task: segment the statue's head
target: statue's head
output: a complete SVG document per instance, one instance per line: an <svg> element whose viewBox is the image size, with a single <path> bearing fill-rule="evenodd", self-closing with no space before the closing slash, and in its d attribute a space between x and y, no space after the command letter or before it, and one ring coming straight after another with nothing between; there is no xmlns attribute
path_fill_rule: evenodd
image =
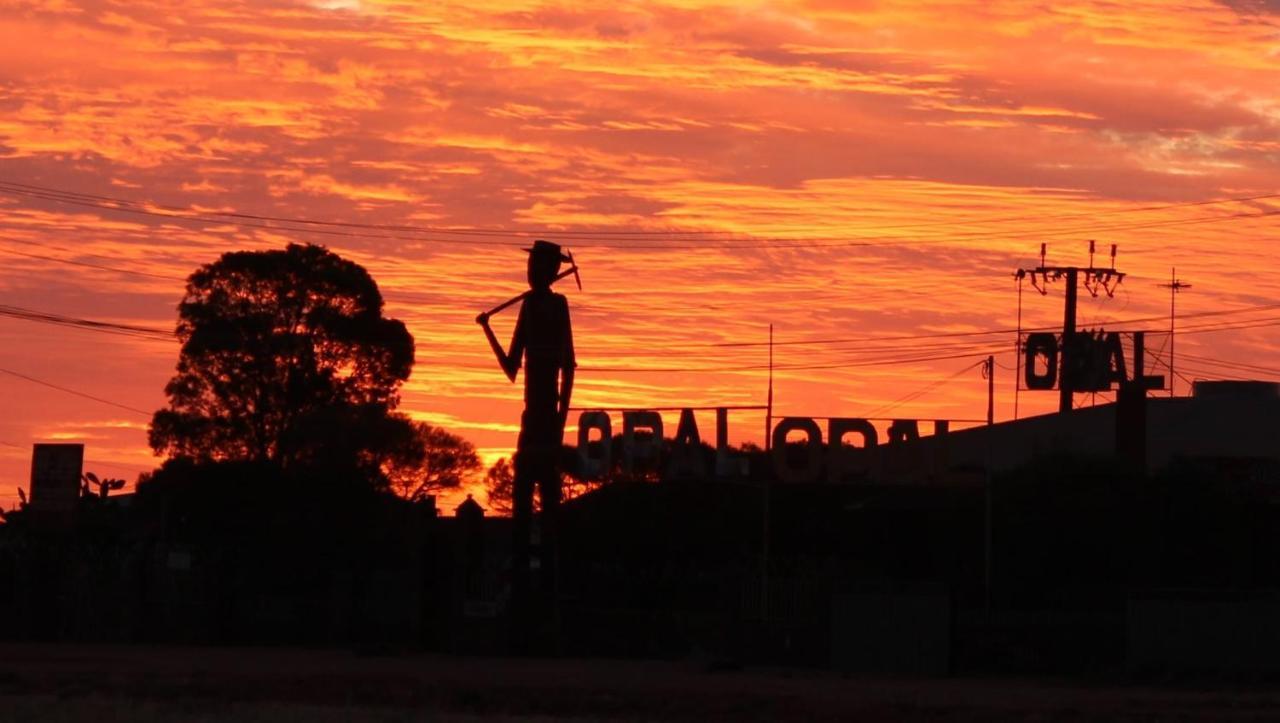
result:
<svg viewBox="0 0 1280 723"><path fill-rule="evenodd" d="M537 240L532 247L525 250L529 253L528 264L528 280L530 287L536 290L549 288L557 276L562 261L569 260L563 254L559 245L543 240Z"/></svg>

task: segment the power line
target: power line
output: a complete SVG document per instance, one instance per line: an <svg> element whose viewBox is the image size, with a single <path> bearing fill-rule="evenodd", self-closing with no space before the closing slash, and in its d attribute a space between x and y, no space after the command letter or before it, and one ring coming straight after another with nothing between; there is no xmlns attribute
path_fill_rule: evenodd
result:
<svg viewBox="0 0 1280 723"><path fill-rule="evenodd" d="M983 348L993 342L989 339L959 340L934 342L929 336L921 336L915 342L892 344L873 344L843 347L828 347L814 349L791 347L779 351L792 354L808 363L824 363L829 360L843 360L870 355L899 354L906 352L925 354L948 353ZM702 346L696 347L674 348L663 345L660 349L642 355L668 360L674 357L682 359L727 360L742 358L748 354L741 350ZM615 350L596 349L590 351L579 349L578 356L582 358L590 358L623 356ZM755 349L749 351L750 358L756 358ZM627 358L633 358L636 354L626 353Z"/></svg>
<svg viewBox="0 0 1280 723"><path fill-rule="evenodd" d="M848 353L872 354L895 353L888 358L843 360L831 363L782 365L774 368L780 370L817 370L911 362L963 357L987 353L983 350L984 340L973 343L949 344L928 344L870 347L842 350ZM18 307L0 305L0 315L38 323L47 323L98 332L115 333L156 340L175 341L172 333L159 328L120 324L59 315ZM670 372L693 373L757 371L767 369L767 365L745 365L716 367L583 367L583 371L592 371L600 373L655 373ZM1204 333L1280 325L1280 319L1271 317L1259 320L1247 320L1242 323L1217 323L1186 327L1183 333ZM1270 308L1277 305L1264 305L1250 308L1204 312L1190 316L1206 317L1247 312ZM1006 333L1007 329L985 332L960 332L956 334L967 336ZM932 335L916 336L881 337L903 340L930 340ZM899 358L902 354L913 353L927 355ZM926 354L930 352L957 352L957 354Z"/></svg>
<svg viewBox="0 0 1280 723"><path fill-rule="evenodd" d="M164 280L186 281L182 278L117 267L38 254L27 253L10 249L0 248L0 253L33 259L108 271ZM8 237L0 237L0 241L15 243L23 243L29 245L40 245L32 242L26 242Z"/></svg>
<svg viewBox="0 0 1280 723"><path fill-rule="evenodd" d="M176 341L174 334L161 328L122 324L62 315L20 307L0 304L0 317L8 317L30 322L50 324L104 333L111 333L162 341ZM923 343L907 345L873 346L864 346L854 349L845 348L827 350L844 353L869 354L892 352L939 352L975 349L987 342L981 340L971 343ZM933 340L933 335L885 337L895 339L928 342ZM1003 329L987 332L965 332L960 335L983 335L1005 333ZM703 348L714 350L716 345L712 346Z"/></svg>
<svg viewBox="0 0 1280 723"><path fill-rule="evenodd" d="M1186 369L1196 375L1203 375L1206 380L1222 379L1242 381L1252 381L1257 377L1247 377L1230 373L1230 371L1241 371L1237 364L1223 360L1216 360L1206 357L1201 357L1189 364L1180 364L1178 369ZM1165 369L1170 371L1171 375L1186 382L1190 388L1193 380L1188 378L1179 371L1172 369L1166 360L1156 358L1155 363L1155 369Z"/></svg>
<svg viewBox="0 0 1280 723"><path fill-rule="evenodd" d="M836 369L888 365L902 365L944 360L971 358L975 356L984 356L994 353L1005 353L1011 351L1006 348L997 350L984 350L958 354L879 359L827 364L799 365L774 365L774 371ZM768 371L768 365L751 365L732 367L660 367L647 368L625 367L578 367L580 372L611 373L706 373Z"/></svg>
<svg viewBox="0 0 1280 723"><path fill-rule="evenodd" d="M7 317L29 322L55 325L101 333L108 333L132 337L169 342L177 341L174 333L161 328L124 324L64 315L22 307L0 304L0 317ZM969 344L922 344L911 347L909 351L952 351L968 349L974 346ZM900 352L909 350L899 345L890 347L868 347L857 350L847 350L859 353L880 353L893 351Z"/></svg>
<svg viewBox="0 0 1280 723"><path fill-rule="evenodd" d="M865 360L834 364L790 365L775 366L774 370L813 370L912 364L1006 353L1011 351L1005 348L990 350L975 350L969 353ZM663 368L583 367L580 371L602 373L709 373L755 371L767 370L766 364L735 367L671 367ZM144 410L109 400L12 370L0 367L0 372L33 383L138 414L150 418L152 414ZM926 393L930 389L971 369L974 365L969 365L947 379L934 383L922 390L895 401L894 406ZM1251 367L1255 366L1202 358L1203 361L1229 367ZM1255 368L1280 374L1280 370L1263 367ZM1197 365L1191 371L1211 374ZM1197 331L1214 331L1223 329L1193 329L1185 333ZM1278 325L1280 321L1272 321L1265 325ZM1222 374L1239 380L1244 377Z"/></svg>
<svg viewBox="0 0 1280 723"><path fill-rule="evenodd" d="M1002 329L979 330L963 332L942 332L929 334L830 338L807 339L776 342L774 346L801 346L888 341L900 341L921 339L972 337L1013 333L1019 330L1012 328L1000 328ZM765 346L765 342L715 342L700 346L725 348ZM1051 330L1058 327L1038 327L1030 328L1024 327L1021 331L1032 331Z"/></svg>
<svg viewBox="0 0 1280 723"><path fill-rule="evenodd" d="M1256 323L1247 323L1212 325L1185 328L1179 331L1180 334L1210 333L1214 332L1238 330L1268 327L1280 325L1280 317L1272 317L1267 320L1261 320Z"/></svg>
<svg viewBox="0 0 1280 723"><path fill-rule="evenodd" d="M159 328L120 324L66 316L19 307L0 305L0 317L8 317L36 323L44 323L102 333L109 333L145 339L172 342L177 340L172 333ZM970 344L930 344L871 347L855 350L840 350L846 353L871 354L895 353L899 355L907 353L978 352L981 348L980 343ZM886 362L882 359L845 360L831 363L775 366L776 370L832 369L865 364L879 365ZM720 371L752 371L768 368L767 364L737 367L681 368L685 372ZM588 367L580 368L585 371L607 373L640 373L663 370L642 368ZM925 357L929 359L956 357L936 356Z"/></svg>
<svg viewBox="0 0 1280 723"><path fill-rule="evenodd" d="M1253 377L1248 377L1212 369L1208 369L1195 365L1190 365L1182 364L1179 369L1184 369L1196 375L1204 375L1197 377L1203 381L1221 380L1242 381L1253 381ZM1185 381L1190 385L1191 380L1179 372L1173 372L1177 377Z"/></svg>
<svg viewBox="0 0 1280 723"><path fill-rule="evenodd" d="M7 317L31 322L78 328L96 332L116 334L126 336L171 341L175 339L173 332L158 328L73 317L47 312L38 311L22 307L0 304L0 317Z"/></svg>
<svg viewBox="0 0 1280 723"><path fill-rule="evenodd" d="M152 413L130 406L99 397L12 370L0 367L0 373L6 374L36 384L111 406L150 418L152 417Z"/></svg>
<svg viewBox="0 0 1280 723"><path fill-rule="evenodd" d="M979 361L966 366L949 376L927 384L920 388L887 403L874 408L859 416L866 418L870 418L877 414L884 414L918 398L951 381L970 371L986 361Z"/></svg>
<svg viewBox="0 0 1280 723"><path fill-rule="evenodd" d="M1016 333L1020 329L1012 328L1003 328L960 332L942 332L930 334L889 336L872 336L810 339L776 342L774 346L797 346L863 342L870 341L895 341L928 338L947 338L981 336ZM1181 318L1195 318L1227 315L1280 309L1280 303L1183 314ZM1166 320L1164 316L1152 316L1113 320L1108 325L1127 324ZM754 347L765 346L767 342L718 342L705 344L711 347ZM1050 331L1060 329L1060 325L1059 326L1023 327L1019 331Z"/></svg>
<svg viewBox="0 0 1280 723"><path fill-rule="evenodd" d="M1238 362L1192 354L1183 352L1182 357L1193 360L1193 362L1220 366L1245 371L1252 371L1280 375L1280 368L1257 365L1242 362Z"/></svg>
<svg viewBox="0 0 1280 723"><path fill-rule="evenodd" d="M0 316L32 322L168 342L177 341L173 332L157 327L124 324L63 315L16 306L0 304ZM968 343L922 343L864 346L853 348L830 348L825 351L856 354L976 352L986 346L988 340L977 339ZM775 343L780 346L895 341L906 342L930 342L936 339L981 337L1013 333L1015 329L993 329L976 331L913 335L873 336L856 338L804 340ZM1201 333L1272 326L1280 322L1280 316L1258 319L1184 327L1183 333ZM1186 314L1183 318L1205 318L1280 309L1280 303ZM775 366L778 370L841 368L857 362L853 360L819 364ZM767 369L767 365L697 368L680 367L671 371L752 371ZM643 369L611 367L583 367L584 371L639 373L650 371L661 371L666 368ZM758 346L757 342L736 342L691 346L685 348L725 349ZM1155 320L1163 317L1142 317L1112 322L1118 324ZM1036 331L1051 330L1057 327L1030 327L1022 331Z"/></svg>
<svg viewBox="0 0 1280 723"><path fill-rule="evenodd" d="M979 338L1013 333L1018 330L1011 328L929 334L853 337L775 342L775 346L788 346L792 347L816 345L827 346L824 350L804 351L807 357L818 351L830 353L863 354L894 352L937 352L984 348L994 340ZM1280 322L1280 317L1263 317L1256 319L1246 319L1189 326L1179 332L1202 333L1273 326ZM688 350L703 349L711 351L761 347L766 343L756 342L725 342L700 344L665 344L660 354L667 357L672 350ZM1184 315L1188 317L1202 318L1251 313L1280 309L1280 304L1269 304L1235 309L1210 311ZM1107 323L1105 327L1143 322L1164 320L1165 317L1152 316L1114 320ZM1022 332L1059 331L1058 326L1024 327ZM974 338L972 342L946 342L930 343L935 339ZM911 342L903 344L869 346L864 343L887 342L892 341ZM1163 335L1167 339L1167 330L1146 333L1150 335Z"/></svg>
<svg viewBox="0 0 1280 723"><path fill-rule="evenodd" d="M118 470L135 471L140 468L147 468L150 464L132 464L120 462L87 460L83 463L85 468L96 467L101 467L114 468Z"/></svg>

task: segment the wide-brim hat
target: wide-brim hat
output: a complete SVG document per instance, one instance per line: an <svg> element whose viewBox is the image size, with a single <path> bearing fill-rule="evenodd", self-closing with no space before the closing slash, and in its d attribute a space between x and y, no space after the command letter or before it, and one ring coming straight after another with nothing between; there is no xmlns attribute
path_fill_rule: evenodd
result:
<svg viewBox="0 0 1280 723"><path fill-rule="evenodd" d="M541 258L554 258L561 262L572 262L572 257L563 252L560 245L544 240L535 240L534 244L530 247L523 250L533 256Z"/></svg>

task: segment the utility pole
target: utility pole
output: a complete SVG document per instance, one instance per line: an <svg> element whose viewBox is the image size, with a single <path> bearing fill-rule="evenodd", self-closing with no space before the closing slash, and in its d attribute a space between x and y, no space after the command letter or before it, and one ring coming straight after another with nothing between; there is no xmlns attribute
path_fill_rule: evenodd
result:
<svg viewBox="0 0 1280 723"><path fill-rule="evenodd" d="M771 521L771 483L767 477L762 482L762 524L760 586L760 600L762 625L767 631L769 615L769 572ZM772 434L774 341L772 322L769 326L769 361L765 440L765 451L771 450Z"/></svg>
<svg viewBox="0 0 1280 723"><path fill-rule="evenodd" d="M1088 267L1068 266L1048 266L1045 261L1047 244L1041 243L1040 265L1031 269L1019 269L1017 273L1018 278L1029 276L1033 286L1042 296L1048 293L1048 283L1065 279L1066 283L1063 329L1059 353L1058 376L1060 397L1059 412L1069 412L1073 408L1076 324L1077 320L1078 288L1081 281L1089 293L1096 298L1101 290L1111 297L1126 275L1115 268L1117 246L1112 243L1110 252L1111 268L1099 268L1094 265L1095 241L1090 240L1090 262Z"/></svg>
<svg viewBox="0 0 1280 723"><path fill-rule="evenodd" d="M1066 275L1066 290L1063 331L1061 345L1059 370L1060 412L1070 412L1073 408L1074 380L1067 370L1073 369L1074 359L1073 341L1077 332L1078 278L1079 269L1075 267L1068 267L1062 270Z"/></svg>
<svg viewBox="0 0 1280 723"><path fill-rule="evenodd" d="M1170 289L1170 338L1169 342L1170 354L1169 365L1170 375L1169 384L1171 397L1175 396L1176 376L1174 370L1174 354L1176 314L1176 296L1181 290L1192 288L1191 284L1183 282L1176 277L1176 266L1171 271L1171 281L1167 284L1161 284L1160 287Z"/></svg>
<svg viewBox="0 0 1280 723"><path fill-rule="evenodd" d="M984 490L984 612L989 622L991 613L992 561L992 549L993 505L992 500L993 466L994 384L994 372L995 368L994 355L989 355L983 366L983 371L988 383L987 427L986 432L987 445L986 454L986 472Z"/></svg>
<svg viewBox="0 0 1280 723"><path fill-rule="evenodd" d="M994 355L989 355L985 363L985 374L988 384L987 426L994 425Z"/></svg>
<svg viewBox="0 0 1280 723"><path fill-rule="evenodd" d="M774 389L773 380L774 350L774 341L773 326L772 322L769 326L768 347L768 378L766 408L764 447L766 451L771 451L772 419Z"/></svg>

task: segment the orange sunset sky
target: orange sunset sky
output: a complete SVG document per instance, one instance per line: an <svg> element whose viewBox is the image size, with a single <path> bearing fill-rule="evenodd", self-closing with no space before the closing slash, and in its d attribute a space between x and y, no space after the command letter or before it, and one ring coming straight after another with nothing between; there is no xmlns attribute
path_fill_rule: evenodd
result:
<svg viewBox="0 0 1280 723"><path fill-rule="evenodd" d="M401 410L470 438L489 461L513 448L522 392L497 370L474 314L524 289L524 234L563 242L581 261L584 291L569 288L580 365L576 405L762 404L766 387L766 347L714 344L763 341L775 325L777 414L982 417L987 386L975 368L929 388L997 351L997 418L1013 416L1014 334L926 337L1015 327L1017 320L1016 267L1034 265L1045 241L1051 262L1086 264L1088 239L1120 246L1119 267L1130 274L1114 298L1081 296L1081 324L1166 329L1170 268L1194 287L1179 298L1178 370L1189 379L1280 377L1280 261L1280 4L1270 0L1155 2L643 2L128 1L0 0L0 306L171 330L186 274L228 250L278 248L290 241L321 243L367 267L417 341L417 362ZM132 478L157 464L145 444L148 413L159 408L179 350L171 339L103 334L0 316L0 505L9 507L28 478L32 441L84 441L89 471ZM1061 323L1061 287L1042 298L1028 287L1023 299L1027 327ZM733 441L762 439L760 416L734 416ZM1021 394L1021 415L1055 409L1056 394ZM218 215L226 212L295 219L288 223ZM508 336L513 316L494 320L500 337Z"/></svg>

